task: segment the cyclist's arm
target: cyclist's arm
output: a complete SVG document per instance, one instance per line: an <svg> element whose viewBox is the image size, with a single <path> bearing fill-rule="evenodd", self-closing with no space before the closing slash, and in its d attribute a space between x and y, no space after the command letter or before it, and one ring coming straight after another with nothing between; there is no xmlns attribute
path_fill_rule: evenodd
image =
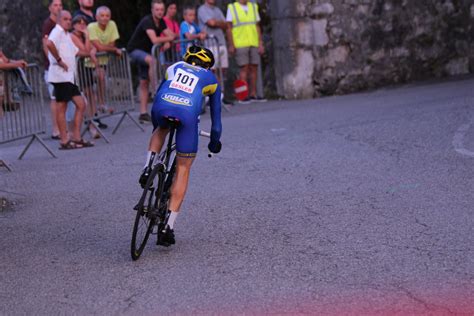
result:
<svg viewBox="0 0 474 316"><path fill-rule="evenodd" d="M210 106L212 126L211 129L211 141L216 142L220 140L221 135L222 131L221 116L221 89L219 83L214 93L210 97Z"/></svg>

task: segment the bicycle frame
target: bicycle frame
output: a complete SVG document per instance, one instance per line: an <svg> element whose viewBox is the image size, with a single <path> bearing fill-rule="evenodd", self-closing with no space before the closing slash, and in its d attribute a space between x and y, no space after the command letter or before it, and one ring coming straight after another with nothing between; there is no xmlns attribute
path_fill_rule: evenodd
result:
<svg viewBox="0 0 474 316"><path fill-rule="evenodd" d="M168 203L170 196L170 189L173 181L176 165L176 155L172 156L176 150L175 139L177 124L173 122L170 127L166 149L161 152L158 156L159 162L153 165L142 195L139 202L134 208L137 212L133 228L131 244L131 255L133 260L137 260L140 256L149 238L150 234L156 234L159 242L159 238L160 229L164 228L167 222L168 208ZM209 137L209 133L199 131L199 136ZM145 229L144 234L137 233L144 227Z"/></svg>

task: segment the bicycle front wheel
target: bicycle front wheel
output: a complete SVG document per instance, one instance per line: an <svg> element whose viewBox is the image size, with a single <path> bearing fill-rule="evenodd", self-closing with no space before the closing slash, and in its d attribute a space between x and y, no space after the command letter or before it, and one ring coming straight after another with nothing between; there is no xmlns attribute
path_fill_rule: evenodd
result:
<svg viewBox="0 0 474 316"><path fill-rule="evenodd" d="M158 168L154 168L150 175L139 202L135 208L137 211L133 228L131 244L131 256L133 260L137 260L140 256L145 248L146 244L156 222L156 212L157 200L155 192L156 188L160 182L161 175L162 173L158 171Z"/></svg>

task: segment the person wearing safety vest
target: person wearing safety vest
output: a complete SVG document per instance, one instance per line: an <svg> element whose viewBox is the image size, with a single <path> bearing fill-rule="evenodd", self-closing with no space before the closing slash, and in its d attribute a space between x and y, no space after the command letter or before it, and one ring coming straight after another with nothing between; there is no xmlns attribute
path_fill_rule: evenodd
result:
<svg viewBox="0 0 474 316"><path fill-rule="evenodd" d="M249 88L249 97L241 101L241 103L247 103L255 101L267 101L256 95L257 77L258 66L260 63L260 57L264 52L260 24L260 17L257 4L246 0L239 0L228 5L226 20L229 26L227 30L227 36L229 44L229 53L235 56L236 62L240 68L239 79L248 82Z"/></svg>

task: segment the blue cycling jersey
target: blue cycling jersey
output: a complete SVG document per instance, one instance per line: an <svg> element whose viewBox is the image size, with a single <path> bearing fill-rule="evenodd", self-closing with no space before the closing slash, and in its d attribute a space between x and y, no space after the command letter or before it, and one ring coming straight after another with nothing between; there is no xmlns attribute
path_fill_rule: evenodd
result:
<svg viewBox="0 0 474 316"><path fill-rule="evenodd" d="M166 127L166 121L164 117L174 117L180 120L181 124L177 131L176 138L176 142L178 154L185 156L194 156L197 151L198 129L199 115L200 115L205 96L209 96L210 102L212 126L211 131L211 141L219 141L222 132L221 115L221 90L216 77L211 71L200 67L191 65L185 62L179 62L172 65L167 69L165 79L159 87L154 100L152 111L152 120L155 128L159 126Z"/></svg>

